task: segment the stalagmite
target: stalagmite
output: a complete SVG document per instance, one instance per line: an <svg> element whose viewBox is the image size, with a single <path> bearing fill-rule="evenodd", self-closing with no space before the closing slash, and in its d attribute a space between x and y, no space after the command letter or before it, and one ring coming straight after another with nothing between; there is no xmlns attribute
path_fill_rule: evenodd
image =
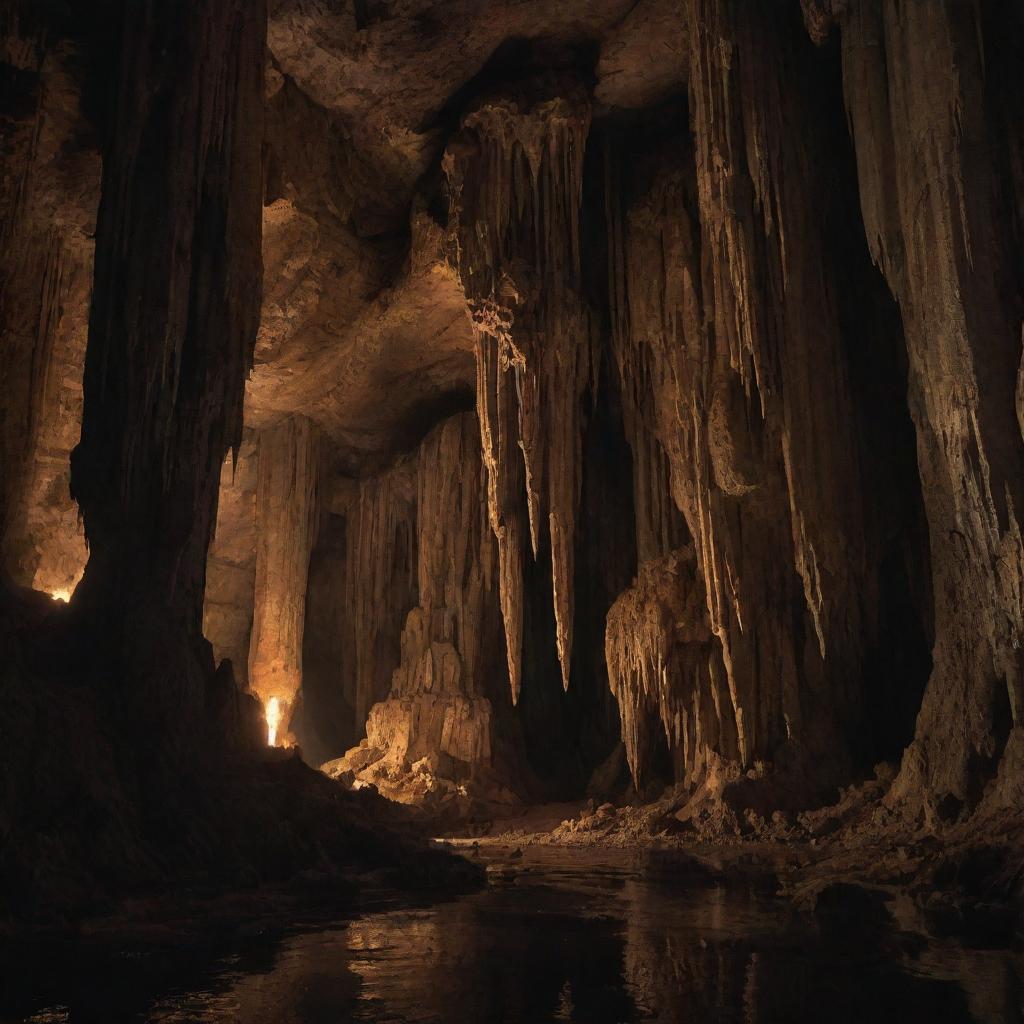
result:
<svg viewBox="0 0 1024 1024"><path fill-rule="evenodd" d="M275 699L281 723L278 736L284 737L302 679L302 649L308 569L318 520L317 487L319 460L319 440L315 426L303 417L294 416L259 432L256 508L257 543L255 581L255 605L248 670L250 686L267 709Z"/></svg>
<svg viewBox="0 0 1024 1024"><path fill-rule="evenodd" d="M401 663L394 673L389 699L372 707L367 724L368 745L388 752L389 757L411 761L436 751L473 766L491 762L491 704L481 693L480 672L486 652L481 649L487 602L492 588L494 543L486 518L478 426L474 415L464 414L445 421L422 442L417 455L417 499L418 605L409 612L402 635Z"/></svg>
<svg viewBox="0 0 1024 1024"><path fill-rule="evenodd" d="M522 605L521 559L522 529L521 492L525 486L527 520L534 557L544 541L544 522L550 547L557 646L564 687L568 688L572 645L575 526L581 483L581 404L594 379L593 332L590 312L582 295L580 243L583 163L590 117L589 101L576 86L564 96L534 100L525 96L488 100L463 119L461 136L449 146L444 163L451 193L454 256L478 332L478 401L492 526L499 541L500 578L513 697L517 700L521 683ZM515 443L521 448L525 484L516 483Z"/></svg>
<svg viewBox="0 0 1024 1024"><path fill-rule="evenodd" d="M496 545L488 518L479 426L475 414L465 413L445 420L422 441L414 457L360 488L364 494L372 488L388 536L399 521L415 530L406 550L376 545L377 574L358 577L358 588L405 570L407 550L416 552L414 587L405 609L399 657L385 698L373 703L365 718L366 740L324 768L336 776L350 771L381 786L396 799L410 799L427 774L464 780L492 763L492 704L483 692L484 674L495 661L485 644L495 636L488 626L498 613L495 590ZM403 520L394 516L393 486L412 482L414 505ZM385 637L394 628L393 608L376 603L377 610L386 610L390 620L375 623ZM427 762L412 770L425 757Z"/></svg>

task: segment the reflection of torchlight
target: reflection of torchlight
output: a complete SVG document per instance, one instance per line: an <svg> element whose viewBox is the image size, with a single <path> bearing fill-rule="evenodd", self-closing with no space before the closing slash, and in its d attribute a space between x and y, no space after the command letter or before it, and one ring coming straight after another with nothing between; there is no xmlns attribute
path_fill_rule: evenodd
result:
<svg viewBox="0 0 1024 1024"><path fill-rule="evenodd" d="M72 591L68 589L54 590L50 595L52 600L64 603L69 603L72 593Z"/></svg>
<svg viewBox="0 0 1024 1024"><path fill-rule="evenodd" d="M277 745L277 735L282 716L280 703L277 697L271 697L267 703L265 711L265 716L268 729L268 745L273 746Z"/></svg>

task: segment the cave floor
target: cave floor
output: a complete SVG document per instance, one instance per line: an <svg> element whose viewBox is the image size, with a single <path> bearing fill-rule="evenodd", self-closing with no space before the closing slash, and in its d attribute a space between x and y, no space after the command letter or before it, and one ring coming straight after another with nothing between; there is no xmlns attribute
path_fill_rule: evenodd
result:
<svg viewBox="0 0 1024 1024"><path fill-rule="evenodd" d="M177 1022L224 1021L308 1024L349 1021L397 1024L576 1021L590 1023L642 1021L1018 1021L1023 962L1020 954L1001 950L973 950L908 931L861 899L835 901L814 915L800 914L791 900L777 897L767 877L751 871L719 876L690 854L674 849L573 848L536 842L512 846L486 841L466 852L486 867L488 882L481 890L427 903L383 895L346 917L296 920L281 928L245 927L217 946L187 943L175 935L109 947L104 958L75 956L49 963L44 992L13 1016L0 1011L0 1021L67 1022L106 1020Z"/></svg>

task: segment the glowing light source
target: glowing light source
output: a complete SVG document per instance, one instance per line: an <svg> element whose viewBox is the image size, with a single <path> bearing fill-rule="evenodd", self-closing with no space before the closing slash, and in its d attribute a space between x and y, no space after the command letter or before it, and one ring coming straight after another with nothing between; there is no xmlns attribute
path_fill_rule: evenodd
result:
<svg viewBox="0 0 1024 1024"><path fill-rule="evenodd" d="M52 592L50 596L52 600L63 603L69 603L72 593L71 589L60 589Z"/></svg>
<svg viewBox="0 0 1024 1024"><path fill-rule="evenodd" d="M268 701L265 708L265 714L268 730L268 745L273 746L277 746L277 735L282 716L282 711L278 697L271 697Z"/></svg>

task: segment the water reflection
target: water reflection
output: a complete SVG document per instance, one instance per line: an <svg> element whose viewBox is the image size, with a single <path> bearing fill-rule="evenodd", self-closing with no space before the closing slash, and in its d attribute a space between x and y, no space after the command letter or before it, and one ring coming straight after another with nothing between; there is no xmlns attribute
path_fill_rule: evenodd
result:
<svg viewBox="0 0 1024 1024"><path fill-rule="evenodd" d="M614 1024L637 1022L948 1022L1022 1020L1020 958L1003 952L966 953L951 946L930 946L852 919L824 929L793 915L782 901L716 888L684 888L645 872L642 861L568 851L529 851L511 874L482 892L429 908L381 911L334 927L288 937L262 962L251 956L222 960L198 983L150 994L144 1008L130 1015L102 1015L102 1007L87 1003L40 1007L35 1020L78 1022L95 1019L164 1022L244 1022L248 1024L342 1024L349 1021L371 1024L539 1024L550 1021Z"/></svg>

